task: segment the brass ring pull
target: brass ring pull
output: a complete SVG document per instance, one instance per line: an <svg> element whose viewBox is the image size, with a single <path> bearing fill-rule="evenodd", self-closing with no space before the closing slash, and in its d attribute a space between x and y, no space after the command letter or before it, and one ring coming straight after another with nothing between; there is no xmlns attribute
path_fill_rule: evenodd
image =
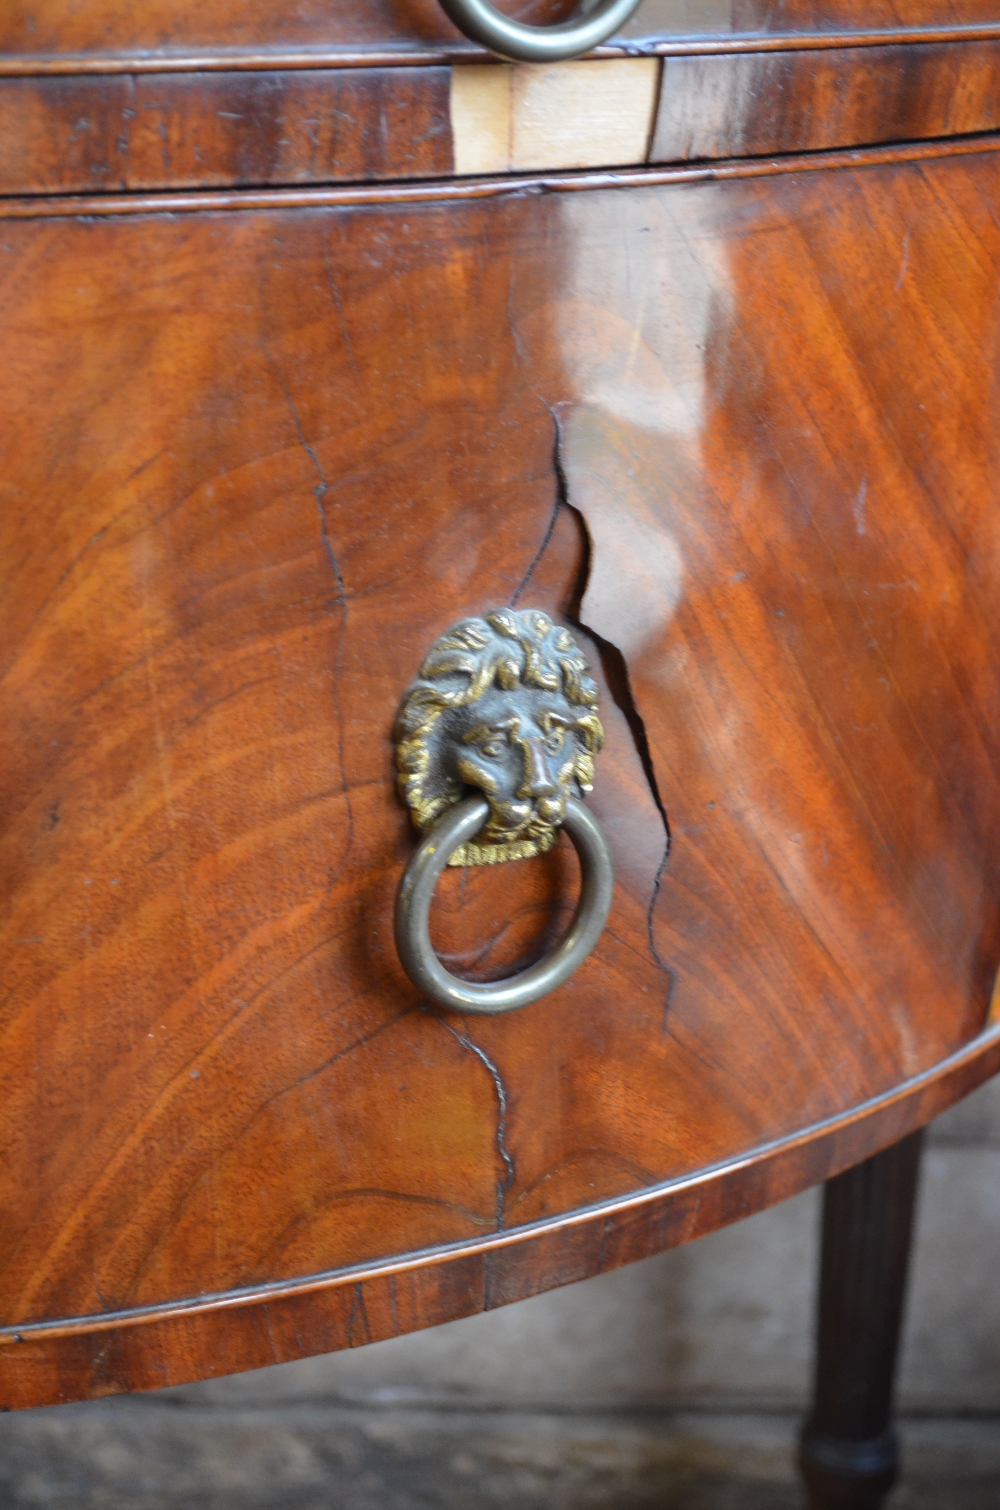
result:
<svg viewBox="0 0 1000 1510"><path fill-rule="evenodd" d="M621 28L637 9L641 0L599 0L584 15L553 26L543 27L522 24L500 13L486 0L440 0L442 7L454 24L470 38L500 56L517 61L546 63L578 57L594 49Z"/></svg>
<svg viewBox="0 0 1000 1510"><path fill-rule="evenodd" d="M614 874L610 849L599 823L579 800L568 798L563 824L577 850L581 867L581 893L569 930L554 951L521 973L493 983L476 983L463 980L447 972L435 953L429 936L429 910L437 882L453 853L482 830L491 808L483 797L470 797L459 802L432 826L413 855L399 887L395 913L396 946L404 968L417 989L444 1007L466 1013L488 1015L504 1013L536 1001L566 981L592 952L605 925L612 902Z"/></svg>

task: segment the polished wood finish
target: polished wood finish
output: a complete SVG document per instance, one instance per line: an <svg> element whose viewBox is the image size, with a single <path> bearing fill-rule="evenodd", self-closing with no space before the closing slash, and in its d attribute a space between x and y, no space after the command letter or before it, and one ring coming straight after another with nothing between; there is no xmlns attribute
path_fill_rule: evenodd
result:
<svg viewBox="0 0 1000 1510"><path fill-rule="evenodd" d="M237 7L228 0L146 0L141 7L110 0L90 0L84 7L71 0L6 0L0 12L0 71L25 72L99 70L149 71L171 65L202 68L314 66L319 62L407 62L419 57L438 62L482 53L452 26L435 0L299 0L295 6L273 5L267 0L246 0ZM932 41L1000 35L1000 8L995 0L899 0L890 7L874 7L869 0L786 0L778 7L766 0L733 0L725 5L691 4L689 0L646 0L620 35L599 51L601 55L733 51L879 44L897 40ZM577 0L505 0L505 10L524 21L542 24L569 16Z"/></svg>
<svg viewBox="0 0 1000 1510"><path fill-rule="evenodd" d="M0 187L9 194L311 183L429 177L451 173L452 149L448 108L449 69L414 68L206 73L97 77L0 78Z"/></svg>
<svg viewBox="0 0 1000 1510"><path fill-rule="evenodd" d="M302 0L293 6L272 4L267 0L248 0L236 7L230 0L147 0L140 8L121 4L119 0L95 0L84 7L66 0L7 0L0 15L0 51L21 56L191 51L200 56L217 49L248 51L283 51L293 47L321 53L368 53L391 49L394 53L481 52L452 25L436 0ZM521 0L509 10L524 21L541 24L570 15L576 0Z"/></svg>
<svg viewBox="0 0 1000 1510"><path fill-rule="evenodd" d="M3 774L2 1256L3 1400L18 1405L170 1382L355 1343L492 1306L683 1241L822 1179L903 1136L997 1068L998 1033L983 1032L1000 950L1000 794L994 333L1000 158L979 154L871 164L686 185L636 173L629 189L405 198L314 206L276 193L268 209L170 216L171 199L137 198L129 218L8 220L2 240L8 361L0 385L9 459L0 478L0 770ZM392 718L427 644L456 618L502 602L541 607L588 630L609 735L593 805L611 836L620 877L609 932L571 984L523 1013L475 1025L425 1011L399 969L390 939L393 893L414 841L392 785ZM542 950L572 901L573 863L566 845L535 863L445 878L437 941L452 968L501 974Z"/></svg>
<svg viewBox="0 0 1000 1510"><path fill-rule="evenodd" d="M898 1446L891 1425L891 1409L919 1172L922 1132L918 1132L829 1182L824 1193L822 1263L819 1294L817 1368L813 1410L802 1436L801 1462L813 1510L880 1510L898 1475Z"/></svg>
<svg viewBox="0 0 1000 1510"><path fill-rule="evenodd" d="M684 164L666 167L502 175L441 180L432 182L310 187L289 190L271 189L57 196L0 197L0 220L66 219L69 215L90 218L244 210L274 210L465 202L527 194L583 194L610 188L618 190L803 175L855 167L927 162L990 155L1000 150L1000 134L762 159L735 159L714 163Z"/></svg>
<svg viewBox="0 0 1000 1510"><path fill-rule="evenodd" d="M805 1452L817 1505L877 1500L887 1476L830 1477L885 1431L915 1163L913 1132L1000 1067L994 984L1000 952L1000 719L996 408L999 140L995 136L1000 11L986 3L913 0L876 17L856 0L698 12L650 0L605 59L548 71L485 67L432 0L73 5L14 1L0 16L0 296L9 358L0 380L6 463L0 475L0 953L6 994L0 1012L0 1405L21 1406L165 1385L362 1343L480 1311L647 1256L828 1179L818 1398ZM610 836L619 877L611 923L595 954L566 987L510 1018L472 1022L430 1010L402 976L391 942L393 892L415 841L392 785L392 718L427 644L454 619L504 603L543 608L574 627L602 685L608 742L593 803ZM434 939L450 968L488 980L548 949L573 903L576 864L566 843L538 861L442 879ZM472 153L468 123L506 80L498 154ZM569 3L520 4L523 19L555 19Z"/></svg>
<svg viewBox="0 0 1000 1510"><path fill-rule="evenodd" d="M827 1177L928 1121L1000 1069L1000 1034L995 1030L938 1071L805 1136L748 1152L747 1157L633 1198L429 1255L420 1253L349 1271L128 1312L7 1329L0 1333L0 1385L8 1409L168 1386L362 1345L492 1309L632 1263L735 1222Z"/></svg>
<svg viewBox="0 0 1000 1510"><path fill-rule="evenodd" d="M990 132L1000 124L1000 42L668 58L608 59L539 69L476 65L110 75L0 77L0 187L7 196L159 190L365 183L519 171L749 157Z"/></svg>
<svg viewBox="0 0 1000 1510"><path fill-rule="evenodd" d="M764 155L994 131L1000 124L1000 42L962 42L932 45L833 49L816 53L798 51L668 58L664 60L659 110L649 160L654 162Z"/></svg>

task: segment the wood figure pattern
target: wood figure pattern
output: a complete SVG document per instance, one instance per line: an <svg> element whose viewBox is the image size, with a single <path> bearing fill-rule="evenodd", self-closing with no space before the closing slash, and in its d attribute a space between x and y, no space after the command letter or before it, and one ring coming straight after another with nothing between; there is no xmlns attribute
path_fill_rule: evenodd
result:
<svg viewBox="0 0 1000 1510"><path fill-rule="evenodd" d="M838 1171L906 1133L998 1067L997 1033L962 1053L984 1026L1000 953L1000 647L993 606L1000 554L995 508L1000 158L980 155L835 167L699 185L633 180L628 190L413 199L207 212L135 215L7 221L0 251L8 351L0 399L12 459L0 478L0 760L3 776L0 1055L2 1388L11 1405L162 1384L366 1341L506 1302L689 1239ZM394 957L391 903L413 839L396 798L390 734L400 696L427 646L458 618L496 603L536 605L573 629L601 687L607 746L592 803L616 850L617 902L602 944L569 985L510 1019L444 1022L415 997ZM574 861L565 843L527 864L443 877L435 943L449 968L495 979L541 955L570 908Z"/></svg>
<svg viewBox="0 0 1000 1510"><path fill-rule="evenodd" d="M42 193L336 182L430 177L451 172L452 148L447 108L449 69L423 68L304 70L0 79L0 180L6 193Z"/></svg>
<svg viewBox="0 0 1000 1510"><path fill-rule="evenodd" d="M996 78L1000 41L985 41L732 55L617 59L532 68L506 66L298 68L4 78L0 59L0 183L6 196L335 184L519 171L693 161L943 138L994 131L1000 123Z"/></svg>
<svg viewBox="0 0 1000 1510"><path fill-rule="evenodd" d="M423 55L442 61L451 56L481 52L452 26L435 0L315 0L305 0L293 7L277 7L264 0L247 0L237 8L228 0L149 0L140 8L120 5L120 0L93 0L84 8L70 0L7 0L0 15L0 46L8 67L25 66L38 72L47 64L78 70L89 58L124 57L127 66L154 67L162 58L198 56L198 66L227 66L239 55L249 67L267 65L267 55L298 56L299 66L311 66L318 55L353 57L389 53L399 60ZM702 12L676 0L646 0L617 43L620 52L660 47L702 53L713 48L761 50L769 45L831 46L849 39L937 39L974 34L997 34L999 18L992 0L901 0L880 12L862 0L786 0L777 8L770 0L734 0L727 8L714 7L707 23ZM517 0L509 12L526 23L545 24L568 18L577 0Z"/></svg>
<svg viewBox="0 0 1000 1510"><path fill-rule="evenodd" d="M602 57L553 74L488 67L432 0L251 0L11 1L0 16L0 301L8 341L0 377L0 933L5 991L0 1009L0 1404L18 1406L165 1385L395 1335L589 1276L715 1229L891 1146L1000 1067L1000 801L997 482L997 136L1000 8L926 0L876 14L857 0L738 1L699 39L673 0L651 0ZM571 985L505 1019L438 1014L410 987L393 950L393 901L415 838L394 790L393 714L421 656L459 618L532 609L570 630L601 691L607 744L592 805L612 844L619 878L609 928ZM433 944L452 971L494 981L547 953L572 908L578 862L565 842L526 863L442 877ZM574 0L517 0L520 20L557 21ZM835 1390L815 1425L842 1436ZM839 1188L875 1188L874 1163Z"/></svg>

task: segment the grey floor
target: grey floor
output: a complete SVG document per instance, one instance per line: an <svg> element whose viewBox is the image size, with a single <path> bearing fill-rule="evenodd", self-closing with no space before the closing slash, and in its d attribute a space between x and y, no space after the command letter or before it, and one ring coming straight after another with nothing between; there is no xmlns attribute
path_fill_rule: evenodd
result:
<svg viewBox="0 0 1000 1510"><path fill-rule="evenodd" d="M795 1422L789 1415L690 1412L632 1415L360 1409L322 1403L263 1407L205 1407L151 1398L42 1410L0 1418L0 1503L4 1508L69 1506L76 1510L458 1510L516 1506L527 1510L801 1510L803 1501L791 1464ZM903 1422L908 1474L893 1498L891 1510L996 1510L1000 1502L1000 1420L925 1419Z"/></svg>

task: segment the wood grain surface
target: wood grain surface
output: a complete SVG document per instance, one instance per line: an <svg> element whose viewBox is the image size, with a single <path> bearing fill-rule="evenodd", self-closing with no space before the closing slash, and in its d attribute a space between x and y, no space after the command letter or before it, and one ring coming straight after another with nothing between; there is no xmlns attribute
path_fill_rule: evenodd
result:
<svg viewBox="0 0 1000 1510"><path fill-rule="evenodd" d="M300 0L292 7L260 0L146 0L140 7L117 0L6 0L0 11L0 72L70 71L116 64L126 71L155 69L173 61L180 66L224 67L315 66L317 59L404 62L417 56L440 61L481 52L452 26L435 0ZM717 0L645 0L630 22L602 52L704 52L711 49L755 51L773 46L826 47L848 39L863 42L1000 35L999 0L897 0L889 7L857 0ZM502 0L501 10L537 25L565 19L574 10L575 0Z"/></svg>
<svg viewBox="0 0 1000 1510"><path fill-rule="evenodd" d="M22 77L0 77L0 190L6 196L364 183L465 175L727 159L988 133L1000 126L1000 41L666 58L620 58L545 66L434 66Z"/></svg>
<svg viewBox="0 0 1000 1510"><path fill-rule="evenodd" d="M477 51L450 22L436 0L301 0L293 6L276 5L267 0L247 0L237 7L231 0L147 0L140 8L114 0L95 0L84 7L68 0L7 0L0 15L0 50L15 55L180 51L223 49L256 50L289 49L375 51L383 48L416 53L442 48ZM524 21L542 24L567 17L573 10L576 0L516 0L506 11Z"/></svg>
<svg viewBox="0 0 1000 1510"><path fill-rule="evenodd" d="M1000 1069L1000 1032L995 1026L934 1072L899 1086L897 1092L802 1135L767 1145L748 1156L631 1198L479 1241L351 1270L216 1296L204 1295L179 1304L0 1331L0 1373L5 1407L15 1408L164 1387L383 1340L504 1305L626 1265L715 1230L839 1173L926 1123Z"/></svg>
<svg viewBox="0 0 1000 1510"><path fill-rule="evenodd" d="M477 200L7 223L4 229L0 641L2 968L0 1316L12 1329L0 1354L3 1401L14 1405L165 1383L389 1335L591 1274L742 1216L899 1138L996 1068L995 1035L938 1075L933 1070L983 1029L1000 953L996 374L999 159L989 155L732 182ZM427 1011L399 970L390 936L393 894L414 841L392 785L391 722L425 648L454 619L506 601L577 622L603 686L607 741L593 802L614 847L619 883L608 933L575 979L535 1007L475 1024ZM498 974L537 955L573 902L573 864L566 845L543 859L441 882L436 941L453 968Z"/></svg>
<svg viewBox="0 0 1000 1510"><path fill-rule="evenodd" d="M455 66L451 71L450 113L456 173L468 174L642 163L647 161L659 96L661 65L656 58L628 58L543 65Z"/></svg>
<svg viewBox="0 0 1000 1510"><path fill-rule="evenodd" d="M0 79L0 188L7 194L337 182L429 177L452 172L452 147L448 108L450 70L438 67L154 74Z"/></svg>
<svg viewBox="0 0 1000 1510"><path fill-rule="evenodd" d="M608 189L616 191L779 177L794 177L857 168L921 163L992 155L1000 149L1000 133L819 152L664 165L446 178L431 181L309 186L286 189L271 188L66 195L0 196L0 220L25 220L121 217L260 210L318 209L394 205L456 203L546 194L577 195Z"/></svg>
<svg viewBox="0 0 1000 1510"><path fill-rule="evenodd" d="M915 46L889 46L668 58L664 60L658 117L648 160L655 162L748 156L819 150L851 145L915 140L995 130L1000 123L1000 42L958 42Z"/></svg>

